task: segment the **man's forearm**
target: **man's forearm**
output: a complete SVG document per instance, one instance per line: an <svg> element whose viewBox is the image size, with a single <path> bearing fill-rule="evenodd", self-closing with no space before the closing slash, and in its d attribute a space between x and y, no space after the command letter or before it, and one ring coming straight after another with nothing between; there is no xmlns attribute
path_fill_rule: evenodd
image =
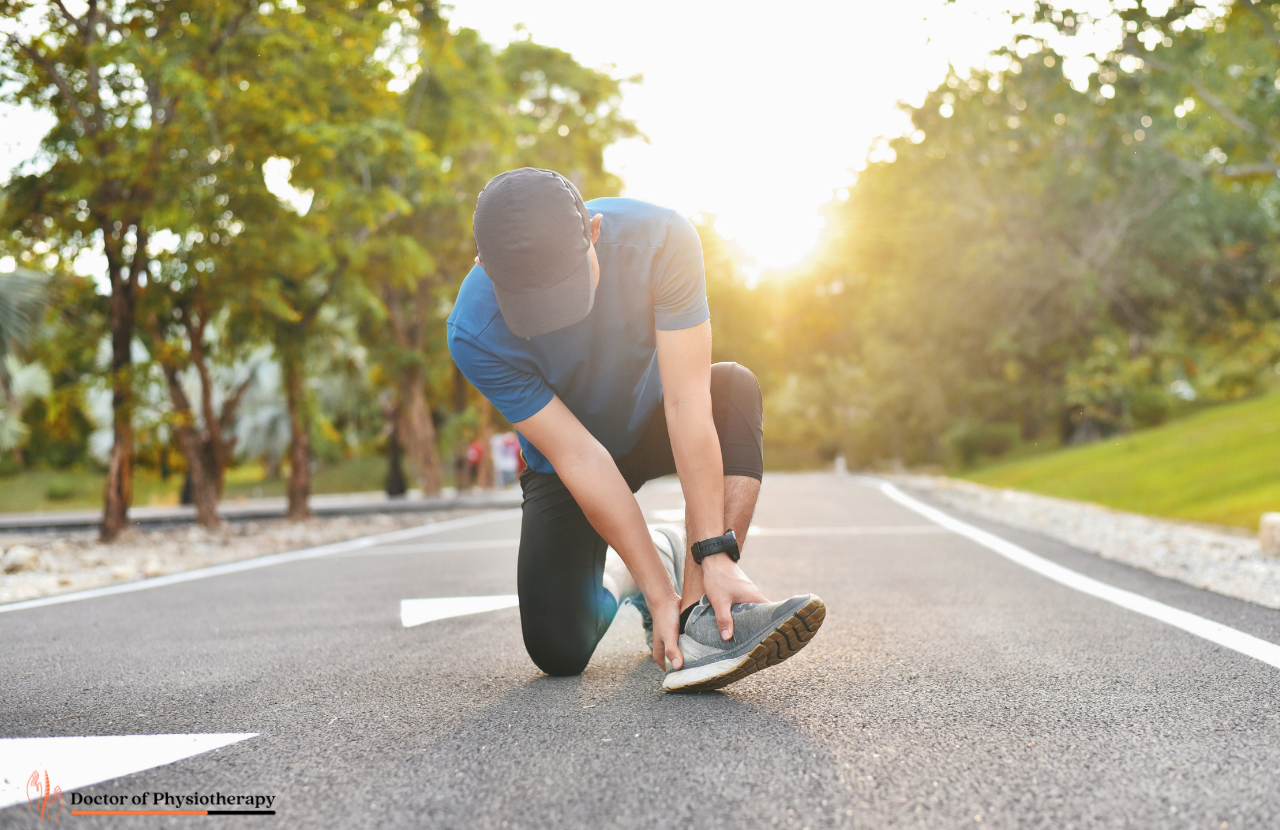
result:
<svg viewBox="0 0 1280 830"><path fill-rule="evenodd" d="M651 606L656 606L664 601L674 601L676 596L668 575L655 549L640 507L608 452L598 447L576 457L557 472L595 530L617 551Z"/></svg>
<svg viewBox="0 0 1280 830"><path fill-rule="evenodd" d="M674 457L686 504L686 521L691 543L721 535L726 531L724 508L723 463L708 396L707 400L688 405L672 404L668 406L666 412Z"/></svg>

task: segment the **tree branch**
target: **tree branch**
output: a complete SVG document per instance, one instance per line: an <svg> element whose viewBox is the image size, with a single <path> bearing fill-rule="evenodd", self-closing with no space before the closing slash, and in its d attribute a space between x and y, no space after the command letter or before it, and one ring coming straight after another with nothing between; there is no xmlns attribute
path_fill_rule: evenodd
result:
<svg viewBox="0 0 1280 830"><path fill-rule="evenodd" d="M1274 45L1280 50L1280 34L1278 34L1272 22L1262 8L1253 0L1240 0L1259 20L1262 23L1264 30Z"/></svg>
<svg viewBox="0 0 1280 830"><path fill-rule="evenodd" d="M1216 168L1207 168L1208 172L1221 177L1231 179L1243 179L1264 176L1274 176L1280 173L1280 164L1269 162L1254 163L1234 165L1226 165Z"/></svg>
<svg viewBox="0 0 1280 830"><path fill-rule="evenodd" d="M11 45L17 48L46 71L71 111L76 121L86 133L93 132L80 109L80 103L66 81L46 58L26 44L18 40L11 34L7 34L6 38Z"/></svg>
<svg viewBox="0 0 1280 830"><path fill-rule="evenodd" d="M59 10L68 23L72 25L83 34L85 29L86 21L76 17L69 11L61 0L53 0L54 4Z"/></svg>
<svg viewBox="0 0 1280 830"><path fill-rule="evenodd" d="M230 37L234 36L241 24L257 5L256 0L247 0L239 13L235 15L228 24L210 44L209 55L213 56Z"/></svg>
<svg viewBox="0 0 1280 830"><path fill-rule="evenodd" d="M1189 76L1189 81L1196 92L1202 98L1221 116L1238 129L1254 137L1263 139L1273 150L1280 151L1280 141L1273 138L1260 128L1235 112L1222 101L1212 94L1201 81L1193 76Z"/></svg>

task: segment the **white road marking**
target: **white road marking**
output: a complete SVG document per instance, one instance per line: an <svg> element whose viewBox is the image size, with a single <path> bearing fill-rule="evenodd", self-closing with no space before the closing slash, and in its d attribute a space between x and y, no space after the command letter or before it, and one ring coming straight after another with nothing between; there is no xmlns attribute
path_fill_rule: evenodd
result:
<svg viewBox="0 0 1280 830"><path fill-rule="evenodd" d="M0 613L37 608L99 597L144 590L298 561L318 558L370 548L377 546L520 517L521 509L512 509L456 519L305 549L266 556L122 584L0 605Z"/></svg>
<svg viewBox="0 0 1280 830"><path fill-rule="evenodd" d="M333 554L334 558L364 557L386 555L408 555L426 553L511 548L518 546L519 538L482 540L463 542L447 542L381 546L347 553Z"/></svg>
<svg viewBox="0 0 1280 830"><path fill-rule="evenodd" d="M658 509L649 511L651 516L663 522L683 522L685 517L685 509L683 507L675 509Z"/></svg>
<svg viewBox="0 0 1280 830"><path fill-rule="evenodd" d="M38 773L42 782L47 771L50 787L60 787L63 793L181 760L254 737L258 733L231 733L227 734L194 734L16 738L0 739L0 809L28 802L27 786L33 772Z"/></svg>
<svg viewBox="0 0 1280 830"><path fill-rule="evenodd" d="M881 483L878 488L890 499L936 523L985 547L1024 567L1063 585L1167 624L1280 669L1280 646L1199 616L1106 584L1054 563L1004 539L954 518L939 510L907 495L890 483Z"/></svg>
<svg viewBox="0 0 1280 830"><path fill-rule="evenodd" d="M402 600L400 614L403 627L411 627L438 620L515 607L519 604L518 595L496 595L472 597L446 597Z"/></svg>
<svg viewBox="0 0 1280 830"><path fill-rule="evenodd" d="M749 530L749 536L842 536L931 534L948 533L947 529L933 525L883 526L782 527L778 528L768 528L752 525Z"/></svg>

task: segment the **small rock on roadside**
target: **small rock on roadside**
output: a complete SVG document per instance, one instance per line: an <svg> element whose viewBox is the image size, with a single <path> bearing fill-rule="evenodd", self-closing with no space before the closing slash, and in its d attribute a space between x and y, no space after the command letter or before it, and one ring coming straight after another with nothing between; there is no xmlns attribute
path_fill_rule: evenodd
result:
<svg viewBox="0 0 1280 830"><path fill-rule="evenodd" d="M38 550L32 547L24 545L15 545L5 552L0 562L0 567L6 573L16 573L21 571L36 570L40 564L40 554Z"/></svg>
<svg viewBox="0 0 1280 830"><path fill-rule="evenodd" d="M1273 557L1280 557L1280 512L1263 513L1260 523L1259 541L1262 552L1266 555Z"/></svg>

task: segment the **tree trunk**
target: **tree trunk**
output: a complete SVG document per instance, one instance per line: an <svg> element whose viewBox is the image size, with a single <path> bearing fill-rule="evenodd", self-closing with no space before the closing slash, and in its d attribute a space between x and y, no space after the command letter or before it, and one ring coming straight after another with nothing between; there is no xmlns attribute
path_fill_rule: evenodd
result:
<svg viewBox="0 0 1280 830"><path fill-rule="evenodd" d="M218 495L217 484L208 466L204 444L199 433L189 399L182 388L176 367L162 365L176 417L174 429L176 440L187 464L191 493L191 502L195 505L198 523L209 528L216 528L220 522L217 512Z"/></svg>
<svg viewBox="0 0 1280 830"><path fill-rule="evenodd" d="M459 493L464 492L470 485L469 467L466 459L467 449L467 442L463 440L457 440L452 448L455 474L455 485ZM461 416L465 411L468 404L468 392L469 384L458 365L454 362L453 373L452 403L455 416Z"/></svg>
<svg viewBox="0 0 1280 830"><path fill-rule="evenodd" d="M306 399L305 380L301 364L301 354L284 354L282 361L285 378L286 396L290 423L291 437L289 449L290 473L287 488L288 503L287 518L292 521L301 521L309 516L308 500L310 489L310 418Z"/></svg>
<svg viewBox="0 0 1280 830"><path fill-rule="evenodd" d="M397 433L394 428L388 437L387 450L387 459L388 467L384 485L385 491L390 498L403 498L407 490L403 466L403 451Z"/></svg>
<svg viewBox="0 0 1280 830"><path fill-rule="evenodd" d="M425 377L421 366L415 365L402 372L402 395L398 431L403 437L406 448L417 469L422 492L426 495L437 495L442 488L443 480L436 434L425 392Z"/></svg>
<svg viewBox="0 0 1280 830"><path fill-rule="evenodd" d="M100 540L107 543L113 540L128 526L128 512L132 499L134 444L132 371L131 348L135 327L136 312L135 273L141 251L135 254L135 266L126 277L118 246L111 244L111 230L103 228L112 291L110 299L110 321L112 344L111 373L113 421L113 442L104 489L104 504ZM139 248L145 247L147 234L140 233Z"/></svg>
<svg viewBox="0 0 1280 830"><path fill-rule="evenodd" d="M226 472L233 462L237 440L233 430L239 409L247 392L255 381L255 372L251 372L230 397L224 401L219 416L215 419L217 430L210 430L211 455L215 461L218 492L220 499L224 491Z"/></svg>
<svg viewBox="0 0 1280 830"><path fill-rule="evenodd" d="M490 439L493 433L492 424L492 405L490 401L482 396L479 405L479 424L478 431L481 448L481 456L477 472L477 484L483 489L491 489L494 484L494 469L490 443Z"/></svg>
<svg viewBox="0 0 1280 830"><path fill-rule="evenodd" d="M132 498L133 448L134 433L130 417L125 411L128 406L128 392L122 393L118 388L113 391L113 445L110 457L104 491L104 510L100 538L103 543L113 541L128 526L128 511Z"/></svg>

